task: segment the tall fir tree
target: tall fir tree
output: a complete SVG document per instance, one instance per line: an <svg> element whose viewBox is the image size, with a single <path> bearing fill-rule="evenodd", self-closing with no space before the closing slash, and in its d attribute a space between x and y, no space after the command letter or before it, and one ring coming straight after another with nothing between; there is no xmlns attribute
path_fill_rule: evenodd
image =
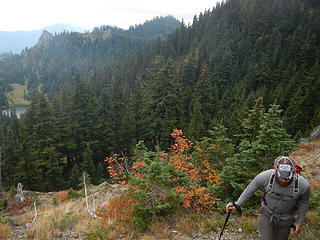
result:
<svg viewBox="0 0 320 240"><path fill-rule="evenodd" d="M264 114L263 98L259 96L259 98L255 100L255 104L253 108L249 111L247 118L244 119L242 123L243 132L241 135L242 139L246 139L250 142L254 142L256 140L259 133L260 125L262 121Z"/></svg>
<svg viewBox="0 0 320 240"><path fill-rule="evenodd" d="M180 128L181 124L182 109L181 106L181 85L175 70L173 59L170 58L166 59L162 57L158 57L153 63L151 68L148 71L146 76L145 93L145 107L144 116L146 116L147 122L145 122L146 129L150 129L146 136L148 140L158 140L161 146L166 148L170 145L171 139L171 133L173 129Z"/></svg>
<svg viewBox="0 0 320 240"><path fill-rule="evenodd" d="M274 160L279 156L284 155L288 155L293 149L295 143L291 136L287 133L281 118L281 110L279 105L275 104L271 104L269 110L264 116L262 121L257 139L253 144L252 149L253 147L254 156L257 160L257 162L260 170L265 170L273 166Z"/></svg>
<svg viewBox="0 0 320 240"><path fill-rule="evenodd" d="M230 158L226 159L226 163L223 168L220 175L220 185L218 188L218 194L221 194L221 197L231 200L237 199L248 184L259 172L273 167L273 162L278 156L287 155L293 150L295 143L285 129L280 115L281 111L280 106L272 103L267 113L265 113L259 127L258 135L255 140L251 142L247 139L247 135L244 135L237 149L237 152ZM255 118L255 122L260 122L259 118Z"/></svg>
<svg viewBox="0 0 320 240"><path fill-rule="evenodd" d="M201 105L199 101L195 101L193 107L190 119L188 130L188 135L192 138L190 139L200 140L200 138L206 135L206 129L204 125L204 118L202 112Z"/></svg>

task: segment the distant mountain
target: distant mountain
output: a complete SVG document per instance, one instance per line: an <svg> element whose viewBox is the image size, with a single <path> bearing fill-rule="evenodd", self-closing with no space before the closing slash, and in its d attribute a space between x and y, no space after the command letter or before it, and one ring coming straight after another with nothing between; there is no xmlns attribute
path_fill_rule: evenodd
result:
<svg viewBox="0 0 320 240"><path fill-rule="evenodd" d="M165 17L158 17L139 25L132 27L128 30L124 30L120 28L108 26L95 27L92 31L81 32L64 31L58 34L51 33L52 29L43 30L36 43L30 48L23 50L21 54L3 54L0 58L0 107L5 100L1 100L1 93L11 91L11 83L18 83L24 85L27 81L29 90L41 88L43 92L51 96L58 92L61 86L71 81L75 73L78 72L84 77L89 77L98 69L107 66L111 68L125 60L128 62L130 57L139 55L143 58L143 51L147 46L151 50L154 43L161 39L165 39L168 35L181 26L181 22L170 16Z"/></svg>
<svg viewBox="0 0 320 240"><path fill-rule="evenodd" d="M86 29L78 26L65 23L60 23L56 24L47 26L42 29L29 31L0 31L0 54L10 52L15 53L19 53L27 47L29 48L36 44L42 33L44 29L45 30L53 34L60 33L64 31L75 32L85 32Z"/></svg>
<svg viewBox="0 0 320 240"><path fill-rule="evenodd" d="M76 25L65 23L57 23L59 24L50 25L43 28L42 30L45 30L53 34L56 33L60 33L65 31L74 32L84 32L90 30Z"/></svg>

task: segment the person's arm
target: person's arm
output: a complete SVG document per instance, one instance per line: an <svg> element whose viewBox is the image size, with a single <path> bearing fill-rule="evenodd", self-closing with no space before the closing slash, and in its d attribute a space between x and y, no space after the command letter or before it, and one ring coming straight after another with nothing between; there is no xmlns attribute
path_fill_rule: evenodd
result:
<svg viewBox="0 0 320 240"><path fill-rule="evenodd" d="M303 223L304 223L308 208L310 193L310 185L309 182L306 186L306 191L302 194L304 195L300 196L297 202L298 218L297 216L296 225L297 225L301 227ZM298 230L297 228L296 231Z"/></svg>
<svg viewBox="0 0 320 240"><path fill-rule="evenodd" d="M239 206L240 206L250 199L257 190L262 186L264 186L264 182L266 178L269 179L270 174L266 171L257 175L250 183L242 193L238 199L235 203L236 204ZM229 203L226 207L226 211L228 212L235 209L236 208Z"/></svg>
<svg viewBox="0 0 320 240"><path fill-rule="evenodd" d="M235 203L240 206L250 199L259 188L264 185L264 181L266 178L266 174L269 173L265 171L257 175L250 183L243 192ZM267 178L269 178L268 176Z"/></svg>

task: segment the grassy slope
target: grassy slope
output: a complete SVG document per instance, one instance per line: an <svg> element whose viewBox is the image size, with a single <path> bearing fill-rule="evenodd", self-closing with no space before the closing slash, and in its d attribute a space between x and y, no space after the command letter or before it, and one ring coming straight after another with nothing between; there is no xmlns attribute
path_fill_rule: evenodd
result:
<svg viewBox="0 0 320 240"><path fill-rule="evenodd" d="M104 222L108 227L108 230L104 230L102 222L91 218L87 212L85 206L85 199L82 192L78 198L66 200L66 190L58 193L38 193L25 191L25 195L37 200L40 204L38 207L38 216L34 225L26 231L25 237L29 239L47 239L53 237L59 238L64 235L73 232L77 234L77 239L82 239L89 233L93 234L107 234L106 239L142 239L148 240L155 239L203 239L203 237L210 237L210 239L216 239L219 235L220 229L224 222L225 217L217 212L210 214L180 213L175 216L157 221L153 224L147 232L143 233L138 232L131 226L122 227L111 218ZM311 184L313 193L319 193L320 189L320 139L311 143L298 145L299 150L291 154L303 167L303 174ZM228 224L224 237L227 239L256 239L257 216L244 216L240 217L233 214ZM16 219L20 226L25 226L25 224L33 221L34 213L31 203L28 206L14 212L14 216L5 218L0 216L0 240L2 234L7 237L16 235L17 227L10 223L10 218ZM303 239L313 240L318 238L314 236L315 232L311 230L319 221L315 210L310 209L307 216L305 225L301 234L297 236L290 235L296 240ZM94 196L96 205L104 205L106 201L119 193L121 189L107 188L97 191L97 187L91 185L88 192ZM92 212L93 209L91 195L89 205ZM96 237L88 239L100 239ZM57 199L55 203L53 199Z"/></svg>
<svg viewBox="0 0 320 240"><path fill-rule="evenodd" d="M30 103L30 102L23 98L28 94L27 85L13 84L12 85L13 90L10 92L9 92L6 94L9 106L16 105L29 105Z"/></svg>

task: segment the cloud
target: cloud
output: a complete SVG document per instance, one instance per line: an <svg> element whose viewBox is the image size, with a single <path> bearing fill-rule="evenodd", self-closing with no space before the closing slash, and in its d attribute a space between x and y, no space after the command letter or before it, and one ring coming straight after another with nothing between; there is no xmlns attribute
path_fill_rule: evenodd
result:
<svg viewBox="0 0 320 240"><path fill-rule="evenodd" d="M48 25L61 22L65 22L91 28L96 26L105 25L115 25L125 29L132 25L139 24L158 16L164 16L171 15L180 20L184 19L186 23L192 20L193 16L198 14L206 9L212 9L218 0L200 0L192 2L188 2L180 0L133 0L56 0L11 0L1 2L0 19L0 31L24 29L25 30L38 29Z"/></svg>

